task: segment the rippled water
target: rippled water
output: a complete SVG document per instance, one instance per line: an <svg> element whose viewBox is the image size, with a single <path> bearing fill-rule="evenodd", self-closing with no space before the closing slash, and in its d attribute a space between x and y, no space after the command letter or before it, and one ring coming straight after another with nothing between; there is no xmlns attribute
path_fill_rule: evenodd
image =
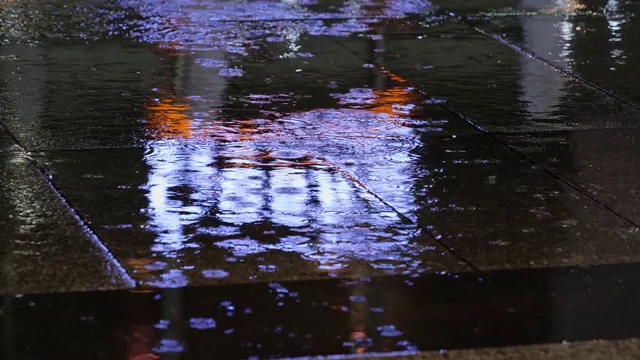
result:
<svg viewBox="0 0 640 360"><path fill-rule="evenodd" d="M562 76L548 66L478 32L452 14L444 14L427 1L360 1L334 2L292 1L151 2L138 0L97 2L19 1L3 4L0 19L3 29L0 59L6 80L2 85L3 123L45 168L73 206L132 275L145 286L176 287L201 283L266 281L283 277L304 278L418 273L468 267L445 248L446 244L493 268L492 255L517 248L524 254L515 266L540 262L534 251L570 231L583 235L590 226L576 220L590 216L557 204L556 198L581 205L569 188L489 139L475 136L484 131L512 132L622 126L632 121L637 111ZM540 219L551 212L563 215L548 226L558 231L543 240L532 230ZM507 206L487 206L509 202L516 198L524 205L515 210L515 225L495 221L507 215ZM479 251L478 243L495 250ZM532 241L514 241L522 235Z"/></svg>
<svg viewBox="0 0 640 360"><path fill-rule="evenodd" d="M640 191L634 166L640 134L627 128L638 127L636 4L612 1L491 2L496 10L473 11L475 3L449 1L448 11L439 10L440 1L410 0L159 1L127 0L94 1L20 0L0 3L0 122L11 134L0 131L0 166L7 173L0 181L0 225L18 233L19 250L9 250L14 259L48 259L47 266L63 268L54 262L79 234L47 231L48 224L85 222L103 251L95 256L120 264L138 285L133 292L74 294L59 300L60 316L46 297L16 301L24 315L38 312L95 332L81 335L117 341L131 359L180 356L230 349L237 354L262 355L388 352L401 356L437 346L475 346L479 335L500 342L506 331L495 323L500 315L504 329L538 321L543 343L559 328L573 333L576 321L557 318L560 313L586 318L570 304L581 304L593 289L593 274L604 276L599 281L618 292L621 283L607 271L565 266L637 262L640 248L635 201ZM542 303L554 320L520 311L520 306L540 309ZM72 217L45 182L50 181L78 217ZM66 246L49 253L38 245L55 242ZM443 331L437 324L452 321L463 326ZM98 346L80 336L79 350ZM478 269L503 282L484 282ZM100 305L89 310L68 300L77 297L78 304ZM100 271L79 261L74 268ZM43 282L53 279L32 271ZM44 179L31 165L40 165Z"/></svg>

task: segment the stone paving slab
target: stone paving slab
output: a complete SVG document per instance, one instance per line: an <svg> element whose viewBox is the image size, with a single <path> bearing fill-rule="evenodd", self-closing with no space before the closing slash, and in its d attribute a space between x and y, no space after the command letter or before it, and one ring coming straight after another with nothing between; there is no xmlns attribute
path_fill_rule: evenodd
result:
<svg viewBox="0 0 640 360"><path fill-rule="evenodd" d="M362 357L361 355L346 356L345 358L383 359L390 358L405 360L419 359L424 360L440 360L444 359L463 360L507 360L511 359L532 360L568 360L573 359L596 360L607 360L611 359L622 360L636 360L640 345L640 340L634 338L621 340L597 340L585 342L568 342L549 344L490 348L424 352L413 355L405 355L397 353L387 354L382 353L375 355Z"/></svg>
<svg viewBox="0 0 640 360"><path fill-rule="evenodd" d="M2 122L28 150L59 148L126 147L140 145L139 138L144 137L146 128L141 123L144 107L153 93L152 89L167 79L160 77L156 83L154 74L163 72L172 66L173 59L164 60L150 45L135 45L119 42L110 42L101 44L72 44L44 46L35 46L27 44L13 44L1 47L2 56L13 56L14 60L5 62L5 88L2 93L3 113Z"/></svg>
<svg viewBox="0 0 640 360"><path fill-rule="evenodd" d="M375 147L365 148L373 162L358 163L359 155L342 148L323 147L324 152L309 153L296 151L295 143L278 150L247 146L201 147L160 144L147 150L45 153L38 158L50 170L54 181L126 267L145 285L177 286L189 283L212 283L323 276L351 276L428 271L460 267L428 238L430 234L479 269L487 269L582 265L638 261L638 229L486 135L473 136L428 137L414 148L383 147L378 159Z"/></svg>
<svg viewBox="0 0 640 360"><path fill-rule="evenodd" d="M478 26L489 33L498 35L510 42L525 49L558 66L639 106L640 106L639 75L636 69L640 66L640 56L635 51L640 45L640 40L636 35L640 30L640 26L635 19L640 13L640 7L631 8L631 3L622 2L617 7L605 10L598 14L578 15L569 17L547 16L523 17L502 17L480 22Z"/></svg>
<svg viewBox="0 0 640 360"><path fill-rule="evenodd" d="M439 275L397 276L346 281L342 280L302 281L139 291L122 291L52 294L18 297L0 297L0 322L7 330L0 348L3 358L25 357L58 359L79 358L108 359L180 356L189 359L230 358L288 358L296 356L334 356L387 353L396 358L424 351L431 355L442 350L443 358L472 359L475 354L484 360L490 353L499 359L505 354L536 356L545 348L553 350L550 355L571 355L570 344L607 339L603 353L624 355L637 341L626 342L621 339L638 338L640 293L635 285L639 279L639 264L605 266L533 269ZM581 355L599 346L576 347L574 355ZM550 343L564 348L556 350Z"/></svg>
<svg viewBox="0 0 640 360"><path fill-rule="evenodd" d="M385 41L379 41L377 46L385 49L379 62L395 75L404 79L427 94L445 102L446 106L470 119L488 132L512 132L577 129L618 128L637 127L640 111L567 77L540 61L520 53L501 43L477 32L467 24L450 21L433 26L424 26L421 32L414 28L410 32L381 27L377 32ZM359 37L353 36L344 40L345 47L351 47L350 42L360 42Z"/></svg>
<svg viewBox="0 0 640 360"><path fill-rule="evenodd" d="M136 290L0 297L1 358L134 358L274 357L354 354L364 352L461 359L515 357L627 356L621 342L633 349L638 330L636 286L640 257L635 156L640 110L572 79L539 61L473 29L478 25L636 104L634 34L637 3L596 0L577 2L491 0L478 2L374 1L281 2L277 1L151 3L144 1L97 3L17 0L0 10L0 24L10 30L0 35L0 120L44 169L58 190L97 235L89 234L31 163L0 133L0 262L0 294L118 289L140 285ZM588 345L571 352L561 341ZM594 339L607 339L602 348L592 347ZM490 136L454 115L460 113Z"/></svg>
<svg viewBox="0 0 640 360"><path fill-rule="evenodd" d="M416 177L415 202L420 210L416 213L420 227L428 229L459 254L480 269L518 268L627 262L637 261L640 230L553 177L542 168L529 162L516 153L505 149L485 137L471 137L438 140L430 139L422 148L414 166L423 172Z"/></svg>
<svg viewBox="0 0 640 360"><path fill-rule="evenodd" d="M640 194L640 190L637 179L640 175L640 164L636 159L640 149L640 132L636 129L616 129L611 130L560 132L508 135L500 135L502 140L535 161L541 164L551 171L587 192L594 197L610 206L623 216L637 224L640 223L640 211L637 206Z"/></svg>
<svg viewBox="0 0 640 360"><path fill-rule="evenodd" d="M51 292L128 288L133 285L129 278L102 246L97 244L95 239L83 229L67 208L43 179L31 163L18 154L6 153L0 155L0 246L0 294L44 293Z"/></svg>
<svg viewBox="0 0 640 360"><path fill-rule="evenodd" d="M16 151L19 149L18 147L7 132L0 128L0 153Z"/></svg>
<svg viewBox="0 0 640 360"><path fill-rule="evenodd" d="M123 40L85 44L65 44L55 43L45 46L11 44L1 49L7 58L6 67L11 72L7 79L7 91L4 95L5 112L2 121L29 150L112 148L143 147L147 141L160 138L210 137L222 121L241 123L253 128L252 119L273 120L288 114L315 109L343 107L362 108L377 97L382 99L368 107L388 107L387 112L393 113L394 100L399 106L416 105L417 97L397 98L406 86L370 68L358 57L348 52L333 38L367 25L363 22L352 26L343 21L259 23L244 26L239 34L222 33L212 37L219 43L210 49L203 48L205 39L188 46L136 43ZM384 90L389 88L397 92L380 94L342 105L340 97L353 91ZM363 40L357 49L364 51L369 43Z"/></svg>
<svg viewBox="0 0 640 360"><path fill-rule="evenodd" d="M483 0L475 1L453 0L433 0L432 2L434 7L441 11L450 12L459 15L472 17L483 16L533 16L541 14L552 14L560 16L568 15L578 13L591 13L600 11L607 6L607 0L589 0L576 2L572 1L560 2L552 0L526 0L522 1L508 0ZM627 6L631 7L634 6L634 1L629 1Z"/></svg>
<svg viewBox="0 0 640 360"><path fill-rule="evenodd" d="M81 152L55 152L42 154L38 159L48 168L55 183L130 273L144 286L170 287L201 284L236 283L314 278L376 276L386 274L432 272L468 268L425 234L406 221L406 216L381 201L339 167L320 157L290 147L277 151L232 144L228 146L159 144L146 149Z"/></svg>

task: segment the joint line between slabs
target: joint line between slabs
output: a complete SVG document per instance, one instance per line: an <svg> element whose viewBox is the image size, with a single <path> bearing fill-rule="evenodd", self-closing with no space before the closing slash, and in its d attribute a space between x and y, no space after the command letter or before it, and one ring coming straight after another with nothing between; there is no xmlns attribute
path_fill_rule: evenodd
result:
<svg viewBox="0 0 640 360"><path fill-rule="evenodd" d="M17 146L18 146L21 153L26 154L27 152L26 148L25 147L3 122L0 122L0 131L4 131Z"/></svg>
<svg viewBox="0 0 640 360"><path fill-rule="evenodd" d="M526 55L543 63L561 73L582 83L587 86L592 88L601 93L602 93L638 110L640 110L640 106L624 98L619 96L604 88L582 77L571 72L566 69L554 64L548 60L525 48L519 46L500 36L499 35L487 32L477 27L473 26L473 29L477 32L487 37L497 41L509 47L518 52Z"/></svg>
<svg viewBox="0 0 640 360"><path fill-rule="evenodd" d="M640 229L640 224L636 223L619 212L614 208L605 202L594 196L580 186L566 179L542 164L536 161L509 144L503 141L492 133L481 127L471 120L454 110L440 103L439 106L477 129L482 132L485 136L489 136L495 142L517 154L532 164L538 166L553 177L575 190L582 195L594 202L601 207L617 216L636 228Z"/></svg>
<svg viewBox="0 0 640 360"><path fill-rule="evenodd" d="M38 172L45 181L56 194L72 215L80 224L83 229L103 253L116 269L118 269L125 280L132 288L137 288L138 284L101 239L97 235L86 220L65 196L59 188L50 180L47 170L37 164L33 158L27 156L28 161L36 168Z"/></svg>
<svg viewBox="0 0 640 360"><path fill-rule="evenodd" d="M414 221L390 204L379 195L369 188L362 182L346 170L331 162L330 163L334 170L340 173L350 181L358 186L396 213L403 223L417 225ZM474 271L484 274L486 273L459 254L452 248L442 241L439 236L438 236L426 229L419 229L426 233L437 243L444 248L455 257Z"/></svg>
<svg viewBox="0 0 640 360"><path fill-rule="evenodd" d="M54 192L72 215L93 241L103 253L115 268L119 270L128 284L133 288L137 286L136 282L126 269L122 265L89 225L87 221L81 216L77 210L50 179L47 175L47 171L37 164L37 163L28 153L27 149L9 129L4 123L0 122L0 130L4 130L20 149L20 154L34 166L44 181Z"/></svg>

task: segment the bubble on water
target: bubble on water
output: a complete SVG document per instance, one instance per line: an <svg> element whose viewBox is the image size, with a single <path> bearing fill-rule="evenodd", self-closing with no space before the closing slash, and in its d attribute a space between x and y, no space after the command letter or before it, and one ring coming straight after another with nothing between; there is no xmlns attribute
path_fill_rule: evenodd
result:
<svg viewBox="0 0 640 360"><path fill-rule="evenodd" d="M196 329L200 330L213 329L216 327L216 322L214 319L210 318L194 318L190 319L190 327Z"/></svg>
<svg viewBox="0 0 640 360"><path fill-rule="evenodd" d="M340 104L358 105L371 104L375 103L376 97L374 92L372 89L364 88L354 88L350 89L348 93L344 94L335 93L330 95L338 100Z"/></svg>
<svg viewBox="0 0 640 360"><path fill-rule="evenodd" d="M288 293L289 291L285 287L278 283L271 283L267 286L269 286L269 288L273 290L277 293Z"/></svg>
<svg viewBox="0 0 640 360"><path fill-rule="evenodd" d="M200 65L205 67L216 68L221 68L225 66L226 64L224 60L211 59L207 58L200 58L195 60L196 63Z"/></svg>
<svg viewBox="0 0 640 360"><path fill-rule="evenodd" d="M441 104L446 103L446 100L442 99L434 98L436 97L431 97L431 98L425 101L424 104Z"/></svg>
<svg viewBox="0 0 640 360"><path fill-rule="evenodd" d="M173 269L161 275L157 278L148 282L148 285L156 287L174 288L186 286L189 281L187 277L183 274L181 270Z"/></svg>
<svg viewBox="0 0 640 360"><path fill-rule="evenodd" d="M207 270L203 270L202 273L205 278L213 279L217 279L229 277L229 273L227 271L220 269L209 269Z"/></svg>
<svg viewBox="0 0 640 360"><path fill-rule="evenodd" d="M231 311L235 310L235 306L233 305L231 301L224 301L220 303L220 307L221 306L226 309L230 311Z"/></svg>
<svg viewBox="0 0 640 360"><path fill-rule="evenodd" d="M179 341L174 339L162 339L153 349L154 352L161 353L171 353L184 352L185 349L183 344Z"/></svg>
<svg viewBox="0 0 640 360"><path fill-rule="evenodd" d="M156 261L156 262L149 264L145 265L145 269L150 270L162 270L166 268L168 264L165 262L160 261Z"/></svg>
<svg viewBox="0 0 640 360"><path fill-rule="evenodd" d="M274 265L269 264L267 265L259 265L258 268L261 272L265 272L270 273L275 272L277 267Z"/></svg>
<svg viewBox="0 0 640 360"><path fill-rule="evenodd" d="M377 327L377 328L381 335L385 337L397 337L402 335L403 333L397 329L394 325L384 325Z"/></svg>
<svg viewBox="0 0 640 360"><path fill-rule="evenodd" d="M220 70L219 75L223 77L240 77L244 75L244 71L242 69L234 68L226 68Z"/></svg>
<svg viewBox="0 0 640 360"><path fill-rule="evenodd" d="M393 104L392 107L392 111L395 113L406 114L410 114L411 112L415 107L415 105L413 104L402 105L400 104Z"/></svg>
<svg viewBox="0 0 640 360"><path fill-rule="evenodd" d="M170 321L168 320L163 320L163 319L153 326L157 329L166 329L169 327Z"/></svg>

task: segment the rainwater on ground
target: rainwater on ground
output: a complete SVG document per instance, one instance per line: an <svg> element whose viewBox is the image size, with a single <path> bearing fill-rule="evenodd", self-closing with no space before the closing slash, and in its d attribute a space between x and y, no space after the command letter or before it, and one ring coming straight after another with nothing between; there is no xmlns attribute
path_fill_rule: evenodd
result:
<svg viewBox="0 0 640 360"><path fill-rule="evenodd" d="M611 0L492 0L479 2L408 0L91 1L15 0L0 3L0 295L0 323L9 334L0 349L9 358L37 358L51 349L62 358L92 357L102 359L203 358L218 351L221 358L274 357L372 353L407 354L430 350L640 337L640 328L620 313L601 321L604 333L583 315L627 303L612 295L638 297L622 285L633 280L640 257L639 201L640 95L640 3ZM525 333L509 333L513 327L527 327ZM616 331L614 319L629 325Z"/></svg>

